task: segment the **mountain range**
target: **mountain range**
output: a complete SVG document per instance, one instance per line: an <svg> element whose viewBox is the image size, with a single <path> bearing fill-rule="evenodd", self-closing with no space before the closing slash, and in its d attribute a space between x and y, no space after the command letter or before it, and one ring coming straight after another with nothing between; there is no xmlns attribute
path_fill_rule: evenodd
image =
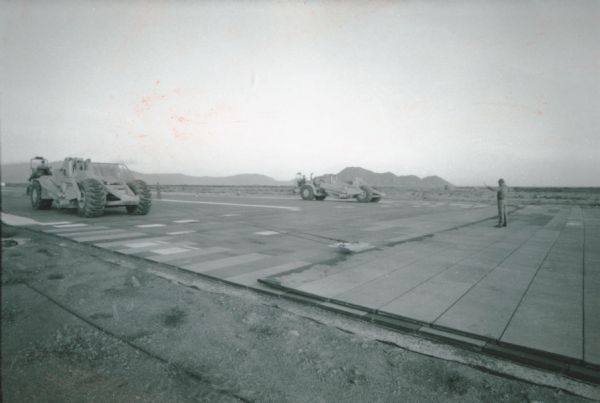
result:
<svg viewBox="0 0 600 403"><path fill-rule="evenodd" d="M337 174L339 180L349 181L355 178L361 178L371 185L377 187L403 187L426 188L442 188L446 186L452 186L451 183L438 176L428 176L423 178L413 175L402 175L398 176L391 172L380 173L376 173L360 167L347 167Z"/></svg>
<svg viewBox="0 0 600 403"><path fill-rule="evenodd" d="M161 173L151 174L132 171L134 176L145 181L150 184L173 185L200 185L223 186L292 186L295 182L294 180L284 181L279 181L267 176L259 174L242 174L224 177L193 176L176 173L169 174ZM442 188L452 184L437 176L431 176L420 178L414 175L405 175L399 176L390 172L382 173L376 173L360 167L348 167L337 173L339 180L350 181L356 178L361 178L372 186L387 187L434 188ZM29 163L1 164L0 177L2 182L9 183L25 183L30 173ZM51 167L55 170L61 166L62 162L51 162Z"/></svg>

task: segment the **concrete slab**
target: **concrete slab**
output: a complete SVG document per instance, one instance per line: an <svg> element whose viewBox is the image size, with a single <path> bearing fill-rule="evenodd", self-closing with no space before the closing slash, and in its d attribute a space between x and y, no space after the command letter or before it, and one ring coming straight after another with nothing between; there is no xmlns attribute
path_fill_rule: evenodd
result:
<svg viewBox="0 0 600 403"><path fill-rule="evenodd" d="M583 338L584 342L584 361L594 364L600 365L600 280L586 281L584 292L584 330ZM600 270L600 265L592 269Z"/></svg>
<svg viewBox="0 0 600 403"><path fill-rule="evenodd" d="M579 359L583 359L583 268L583 237L582 233L574 247L568 249L571 253L571 259L576 265L565 268L571 273L567 276L554 270L554 266L549 263L560 258L567 248L552 249L536 274L501 338L505 342L544 350L549 352ZM570 244L567 230L566 236L558 236L555 246Z"/></svg>
<svg viewBox="0 0 600 403"><path fill-rule="evenodd" d="M194 264L187 265L183 266L184 269L192 271L199 273L203 273L208 272L219 269L236 265L252 262L258 260L265 259L270 256L257 253L250 253L243 255L230 257Z"/></svg>
<svg viewBox="0 0 600 403"><path fill-rule="evenodd" d="M581 301L568 303L556 299L528 297L519 307L500 340L504 342L574 358L575 359L583 359L582 310Z"/></svg>
<svg viewBox="0 0 600 403"><path fill-rule="evenodd" d="M342 301L356 305L362 305L368 308L374 309L378 309L432 277L449 266L448 262L443 262L432 260L424 260L408 265L390 273L375 279L342 294L336 296L336 299Z"/></svg>
<svg viewBox="0 0 600 403"><path fill-rule="evenodd" d="M600 209L584 208L582 212L584 227L583 291L584 330L583 334L584 352L583 350L584 361L600 366L600 246Z"/></svg>
<svg viewBox="0 0 600 403"><path fill-rule="evenodd" d="M507 324L518 305L531 279L535 273L535 267L514 268L500 267L494 270L479 283L463 296L438 319L433 323L449 328L495 339L499 339Z"/></svg>

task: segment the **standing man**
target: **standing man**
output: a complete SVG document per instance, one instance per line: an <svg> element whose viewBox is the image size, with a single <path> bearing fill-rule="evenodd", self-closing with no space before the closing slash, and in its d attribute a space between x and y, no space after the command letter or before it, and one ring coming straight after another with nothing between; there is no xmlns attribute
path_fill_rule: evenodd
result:
<svg viewBox="0 0 600 403"><path fill-rule="evenodd" d="M499 187L496 189L486 185L489 190L497 192L498 216L498 223L496 227L507 227L507 217L505 200L506 198L508 189L504 180L505 179L499 179L498 183Z"/></svg>

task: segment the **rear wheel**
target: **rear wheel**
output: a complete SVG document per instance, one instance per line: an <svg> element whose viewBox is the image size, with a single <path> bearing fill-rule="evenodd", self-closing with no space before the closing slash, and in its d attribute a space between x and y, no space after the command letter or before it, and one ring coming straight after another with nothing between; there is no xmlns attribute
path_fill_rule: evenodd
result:
<svg viewBox="0 0 600 403"><path fill-rule="evenodd" d="M303 185L300 190L300 194L303 200L311 200L315 199L314 191L312 187L308 185Z"/></svg>
<svg viewBox="0 0 600 403"><path fill-rule="evenodd" d="M30 190L29 188L29 192L32 208L42 210L50 209L53 201L52 199L42 199L42 191L40 183L37 180L32 183Z"/></svg>
<svg viewBox="0 0 600 403"><path fill-rule="evenodd" d="M371 200L371 202L375 202L375 203L380 201L381 199L381 197L373 197Z"/></svg>
<svg viewBox="0 0 600 403"><path fill-rule="evenodd" d="M361 186L360 188L362 191L362 193L356 196L357 201L363 203L370 202L372 198L371 191L365 186Z"/></svg>
<svg viewBox="0 0 600 403"><path fill-rule="evenodd" d="M88 178L79 183L79 187L81 192L81 198L78 203L78 212L85 217L97 217L103 215L106 202L106 194L103 185L99 180L92 178Z"/></svg>
<svg viewBox="0 0 600 403"><path fill-rule="evenodd" d="M324 200L327 196L325 193L324 195L316 196L315 194L315 199L319 201L320 201Z"/></svg>
<svg viewBox="0 0 600 403"><path fill-rule="evenodd" d="M132 206L126 206L127 212L133 215L146 215L149 211L152 203L150 190L148 186L144 181L140 180L135 180L127 184L131 189L139 198L139 204Z"/></svg>

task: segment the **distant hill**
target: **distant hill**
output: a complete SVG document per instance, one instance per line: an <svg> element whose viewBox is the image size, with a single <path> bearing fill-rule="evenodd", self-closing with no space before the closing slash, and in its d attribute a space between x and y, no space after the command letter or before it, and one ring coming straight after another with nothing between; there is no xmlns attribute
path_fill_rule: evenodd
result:
<svg viewBox="0 0 600 403"><path fill-rule="evenodd" d="M205 176L199 177L180 174L145 174L134 172L134 176L145 181L150 184L160 183L162 185L200 185L223 186L287 186L291 185L292 181L278 181L268 176L257 174L242 174L225 177L211 177Z"/></svg>
<svg viewBox="0 0 600 403"><path fill-rule="evenodd" d="M390 172L382 173L376 173L360 167L347 167L337 174L338 178L345 181L350 181L357 177L362 179L372 186L389 187L435 188L442 188L446 186L453 186L449 182L437 176L430 176L423 178L413 175L407 175L399 176Z"/></svg>
<svg viewBox="0 0 600 403"><path fill-rule="evenodd" d="M278 181L270 177L259 174L241 174L227 177L191 176L178 173L168 174L146 174L133 171L134 176L145 181L149 184L174 185L199 185L222 186L290 186L294 184L294 180L286 181ZM345 181L350 181L357 177L361 178L371 185L377 187L441 188L453 185L438 176L431 176L420 178L414 175L398 176L390 172L382 173L376 173L360 167L347 167L337 174L338 178ZM0 174L1 182L12 183L23 183L27 181L30 173L29 162L24 163L2 164ZM55 170L61 166L62 162L51 162L51 166Z"/></svg>
<svg viewBox="0 0 600 403"><path fill-rule="evenodd" d="M288 186L292 184L292 181L278 181L268 176L257 174L243 174L225 177L210 177L206 176L202 177L192 176L177 173L173 174L146 174L132 171L135 177L143 180L150 184L160 183L162 185L199 185L250 186L254 185L261 186ZM30 173L30 162L22 163L2 164L0 172L1 181L7 183L26 183ZM63 161L57 161L49 163L53 170L59 169Z"/></svg>
<svg viewBox="0 0 600 403"><path fill-rule="evenodd" d="M25 163L2 164L0 168L0 177L2 182L11 183L23 183L27 182L28 178L31 173L30 167L30 163L29 162Z"/></svg>

